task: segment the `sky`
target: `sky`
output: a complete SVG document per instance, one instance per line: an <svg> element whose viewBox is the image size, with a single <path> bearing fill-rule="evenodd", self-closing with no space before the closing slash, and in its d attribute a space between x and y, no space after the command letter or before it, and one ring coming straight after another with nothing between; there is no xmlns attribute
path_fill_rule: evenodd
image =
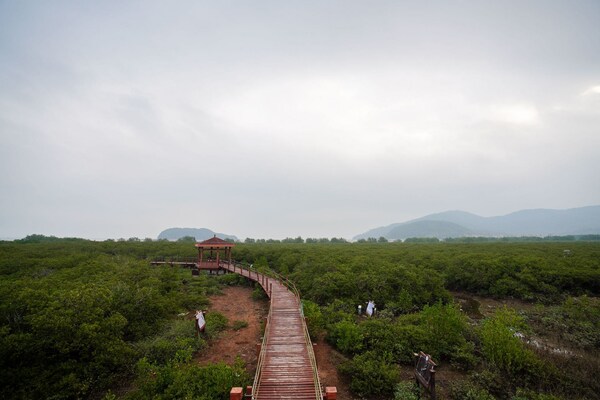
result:
<svg viewBox="0 0 600 400"><path fill-rule="evenodd" d="M582 1L349 1L0 1L0 238L20 238L32 233L92 239L154 237L169 227L207 228L242 238L352 237L366 230L447 210L461 210L490 217L530 208L564 209L600 204L600 1Z"/></svg>

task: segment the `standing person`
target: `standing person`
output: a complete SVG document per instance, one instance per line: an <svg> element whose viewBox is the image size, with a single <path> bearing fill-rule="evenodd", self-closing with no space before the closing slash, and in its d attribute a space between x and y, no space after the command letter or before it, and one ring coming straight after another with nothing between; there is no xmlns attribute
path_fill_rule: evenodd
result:
<svg viewBox="0 0 600 400"><path fill-rule="evenodd" d="M366 314L370 317L373 315L375 307L375 303L371 299L368 303L366 311Z"/></svg>
<svg viewBox="0 0 600 400"><path fill-rule="evenodd" d="M196 310L195 319L196 317L196 335L197 337L199 333L204 333L205 329L206 323L204 316L204 312L201 310Z"/></svg>

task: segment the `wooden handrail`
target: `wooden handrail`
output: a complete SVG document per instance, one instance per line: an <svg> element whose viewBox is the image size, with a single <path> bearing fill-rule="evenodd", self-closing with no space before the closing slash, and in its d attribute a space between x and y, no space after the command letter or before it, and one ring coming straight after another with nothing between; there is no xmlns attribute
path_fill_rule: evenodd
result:
<svg viewBox="0 0 600 400"><path fill-rule="evenodd" d="M282 283L285 287L293 293L296 300L301 319L308 356L312 369L315 387L315 395L317 400L321 400L323 398L313 346L305 319L299 291L293 282L286 277L272 270L268 269L255 270L244 264L231 261L235 272L236 267L240 269L240 274L243 275L242 270L247 271L249 279L251 278L253 270L257 272L256 278L257 282L261 283L258 273L270 278L275 279ZM262 366L266 352L267 339L269 330L273 300L270 292L271 302L268 316L260 354L257 363L257 368L253 385L252 396L253 400L258 395L260 378L262 371ZM230 264L223 261L222 264L227 265ZM265 291L269 292L269 288L265 288Z"/></svg>

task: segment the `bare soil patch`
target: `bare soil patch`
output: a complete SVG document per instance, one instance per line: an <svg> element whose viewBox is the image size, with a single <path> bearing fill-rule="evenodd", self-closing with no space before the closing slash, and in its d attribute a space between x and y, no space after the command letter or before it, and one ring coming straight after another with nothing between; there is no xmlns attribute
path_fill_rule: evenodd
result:
<svg viewBox="0 0 600 400"><path fill-rule="evenodd" d="M345 357L334 349L321 337L316 342L314 349L319 375L320 382L322 387L335 386L337 390L337 400L351 400L353 398L348 388L350 383L338 372L337 365L338 365L347 359Z"/></svg>
<svg viewBox="0 0 600 400"><path fill-rule="evenodd" d="M477 320L493 315L496 310L505 306L520 311L526 311L532 309L535 305L532 303L516 299L496 299L489 297L483 297L461 292L451 292L456 301L459 303L463 311L472 319Z"/></svg>
<svg viewBox="0 0 600 400"><path fill-rule="evenodd" d="M257 346L261 341L262 327L261 323L268 313L268 302L264 300L253 300L252 295L253 288L234 286L224 288L221 294L209 296L210 304L207 313L216 311L222 313L228 320L228 328L219 334L218 338L209 341L209 346L195 356L195 360L201 365L219 362L233 364L238 356L242 358L246 365L246 370L253 376L255 372L257 360ZM249 325L237 330L232 328L235 321L244 321Z"/></svg>
<svg viewBox="0 0 600 400"><path fill-rule="evenodd" d="M209 297L210 305L207 312L216 311L225 315L230 326L215 339L209 341L208 347L196 355L195 360L201 365L219 362L232 364L239 355L246 363L246 370L253 376L255 372L258 354L256 345L261 342L262 334L262 323L268 314L269 307L268 300L252 300L252 288L232 286L224 288L221 294ZM319 373L320 382L323 387L330 386L337 387L337 400L353 400L348 388L349 384L338 372L337 365L344 361L345 357L335 350L321 337L315 343L314 349ZM247 321L248 326L238 330L231 329L235 321Z"/></svg>

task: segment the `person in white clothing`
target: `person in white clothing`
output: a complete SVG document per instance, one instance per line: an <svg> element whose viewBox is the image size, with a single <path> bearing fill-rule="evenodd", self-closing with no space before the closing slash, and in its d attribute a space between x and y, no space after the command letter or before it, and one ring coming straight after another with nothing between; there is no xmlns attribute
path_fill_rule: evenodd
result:
<svg viewBox="0 0 600 400"><path fill-rule="evenodd" d="M203 333L205 330L206 322L204 316L204 312L201 310L196 310L195 319L196 317L196 334Z"/></svg>
<svg viewBox="0 0 600 400"><path fill-rule="evenodd" d="M366 310L366 314L370 317L373 315L375 307L375 304L372 299L370 302L369 300Z"/></svg>

